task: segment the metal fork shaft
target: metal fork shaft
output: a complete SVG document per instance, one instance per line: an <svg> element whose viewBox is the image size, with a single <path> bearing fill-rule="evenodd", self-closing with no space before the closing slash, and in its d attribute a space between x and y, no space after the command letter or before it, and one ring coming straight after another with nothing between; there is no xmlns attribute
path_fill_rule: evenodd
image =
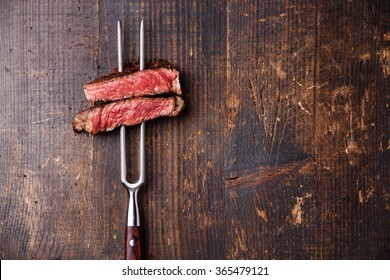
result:
<svg viewBox="0 0 390 280"><path fill-rule="evenodd" d="M143 122L140 126L140 136L139 140L140 145L139 150L139 164L140 174L137 182L133 183L129 183L127 180L127 171L126 148L126 130L124 126L121 126L120 131L120 150L121 172L121 181L128 189L132 189L136 188L140 186L144 183L145 177L145 125Z"/></svg>
<svg viewBox="0 0 390 280"><path fill-rule="evenodd" d="M127 189L129 193L128 215L126 231L125 258L129 260L141 259L141 241L140 220L137 196L139 188L141 187L145 180L145 125L143 122L140 126L139 164L139 172L140 174L137 182L133 183L128 182L127 177L126 146L126 130L124 126L121 126L120 131L120 153L121 175L121 181ZM122 30L120 21L118 21L118 72L123 72L122 49ZM143 21L141 21L140 32L140 70L144 70L144 30Z"/></svg>
<svg viewBox="0 0 390 280"><path fill-rule="evenodd" d="M140 226L139 210L138 205L137 194L138 196L138 187L137 189L129 191L129 199L128 210L129 214L127 220L127 226Z"/></svg>

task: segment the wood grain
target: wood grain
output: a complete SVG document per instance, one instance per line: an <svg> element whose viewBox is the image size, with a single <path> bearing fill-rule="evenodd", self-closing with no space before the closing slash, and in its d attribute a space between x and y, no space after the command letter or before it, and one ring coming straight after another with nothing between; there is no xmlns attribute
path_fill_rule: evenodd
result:
<svg viewBox="0 0 390 280"><path fill-rule="evenodd" d="M232 212L227 218L232 227L229 233L228 258L237 259L263 258L267 259L320 257L313 255L322 250L314 250L311 243L316 233L316 203L311 208L312 212L307 219L302 221L301 213L312 198L308 197L317 187L314 177L303 183L302 170L310 170L315 160L315 149L313 145L315 121L313 107L314 99L316 56L316 2L303 1L293 4L288 1L276 2L271 1L252 4L235 1L231 1L227 10L234 11L229 14L228 37L229 49L237 51L230 51L228 59L228 114L226 166L227 178L226 185L230 186L234 182L234 188L228 188L226 195L228 208ZM294 214L294 208L299 198L303 200ZM245 33L245 40L236 40Z"/></svg>
<svg viewBox="0 0 390 280"><path fill-rule="evenodd" d="M390 218L389 145L390 12L389 1L329 1L287 0L247 1L228 0L214 1L88 1L67 0L63 1L3 1L0 11L0 90L3 106L0 112L0 259L123 259L128 195L120 182L119 153L119 131L92 136L74 134L71 125L72 116L88 106L81 85L116 68L116 20L123 21L125 60L138 58L139 20L145 21L146 58L167 58L180 72L184 98L188 106L181 117L151 121L146 124L147 181L139 194L143 240L143 254L146 259L388 259L390 250L389 222ZM129 181L138 177L138 127L127 129Z"/></svg>

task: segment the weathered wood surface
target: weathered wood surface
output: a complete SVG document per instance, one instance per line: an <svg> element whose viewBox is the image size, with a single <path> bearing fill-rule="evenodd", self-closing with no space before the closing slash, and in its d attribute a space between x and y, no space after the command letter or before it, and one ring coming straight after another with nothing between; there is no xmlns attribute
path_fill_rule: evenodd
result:
<svg viewBox="0 0 390 280"><path fill-rule="evenodd" d="M83 95L82 84L116 67L116 19L124 20L125 59L137 58L139 20L144 18L146 29L146 57L168 59L181 71L181 79L188 107L181 117L147 122L147 182L140 195L144 256L149 259L379 259L390 257L389 214L390 209L389 150L390 10L389 1L273 1L108 1L2 1L0 13L0 90L2 105L0 116L0 259L122 259L124 255L125 228L128 196L119 179L119 131L94 136L74 135L70 123L75 113L88 105ZM138 128L128 128L129 173L137 177Z"/></svg>

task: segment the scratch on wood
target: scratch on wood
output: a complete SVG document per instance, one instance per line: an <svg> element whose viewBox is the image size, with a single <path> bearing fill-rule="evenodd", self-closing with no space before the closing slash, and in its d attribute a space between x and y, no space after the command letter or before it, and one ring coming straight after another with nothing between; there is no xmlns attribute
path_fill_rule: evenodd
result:
<svg viewBox="0 0 390 280"><path fill-rule="evenodd" d="M261 119L261 112L260 114L259 109L257 97L256 93L255 86L252 80L250 80L249 85L250 92L252 99L253 104L255 108L256 115L258 123L260 123Z"/></svg>
<svg viewBox="0 0 390 280"><path fill-rule="evenodd" d="M360 118L360 130L364 130L366 127L365 121L366 119L366 109L368 105L370 102L370 91L366 89L363 97L362 100L360 108L360 113L361 111Z"/></svg>
<svg viewBox="0 0 390 280"><path fill-rule="evenodd" d="M313 88L319 89L329 84L327 83L329 82L326 82L320 85L312 85L304 89L306 90L310 90L315 89Z"/></svg>
<svg viewBox="0 0 390 280"><path fill-rule="evenodd" d="M44 164L41 166L42 168L46 166L48 163L50 159L50 155L49 155L46 160Z"/></svg>
<svg viewBox="0 0 390 280"><path fill-rule="evenodd" d="M364 63L365 63L369 60L371 59L371 54L369 53L364 53L359 56L359 60L363 62Z"/></svg>
<svg viewBox="0 0 390 280"><path fill-rule="evenodd" d="M311 115L311 114L302 104L300 100L298 103L298 104L301 110L302 110L309 115Z"/></svg>
<svg viewBox="0 0 390 280"><path fill-rule="evenodd" d="M349 109L347 106L346 110L348 111L349 117L349 137L353 143L355 141L354 137L353 128L353 110L352 96L350 94L349 103Z"/></svg>
<svg viewBox="0 0 390 280"><path fill-rule="evenodd" d="M361 190L360 189L358 193L358 197L359 203L363 204L362 203L364 202L363 195Z"/></svg>
<svg viewBox="0 0 390 280"><path fill-rule="evenodd" d="M90 170L92 173L93 167L94 151L93 145L92 146L89 152L90 156ZM92 181L92 178L91 179Z"/></svg>
<svg viewBox="0 0 390 280"><path fill-rule="evenodd" d="M348 145L345 150L346 155L347 154L356 153L361 153L361 151L356 142L354 141L350 141L348 144Z"/></svg>
<svg viewBox="0 0 390 280"><path fill-rule="evenodd" d="M267 216L264 210L261 210L256 207L255 208L256 212L258 216L266 222L268 222Z"/></svg>
<svg viewBox="0 0 390 280"><path fill-rule="evenodd" d="M277 61L279 62L274 63L276 64L272 63L271 65L274 69L276 72L277 77L282 80L285 80L287 76L287 73L283 70L281 65L281 61Z"/></svg>
<svg viewBox="0 0 390 280"><path fill-rule="evenodd" d="M280 108L280 94L279 92L278 99L277 108L275 114L275 120L273 126L273 131L272 131L269 151L269 155L268 164L271 160L272 154L274 145L277 128L277 125L279 121L280 123L280 119L278 116Z"/></svg>
<svg viewBox="0 0 390 280"><path fill-rule="evenodd" d="M257 22L264 23L268 21L274 21L279 23L282 24L281 20L282 20L288 16L284 13L282 13L277 16L269 16L265 18L261 18L257 20L259 21Z"/></svg>
<svg viewBox="0 0 390 280"><path fill-rule="evenodd" d="M53 160L58 163L59 161L60 163L61 157L59 156L55 157L52 157Z"/></svg>
<svg viewBox="0 0 390 280"><path fill-rule="evenodd" d="M43 120L33 121L32 124L44 123L45 122L59 118L63 116L63 114L53 117L44 119Z"/></svg>
<svg viewBox="0 0 390 280"><path fill-rule="evenodd" d="M390 32L387 32L383 34L384 41L390 41Z"/></svg>
<svg viewBox="0 0 390 280"><path fill-rule="evenodd" d="M375 188L374 185L370 185L370 186L366 191L364 195L362 190L359 190L358 195L358 199L359 203L364 204L362 203L367 203L370 198L374 195Z"/></svg>
<svg viewBox="0 0 390 280"><path fill-rule="evenodd" d="M298 172L302 169L309 163L310 163L310 159L303 159L305 160L298 161L291 163L283 164L275 167L267 166L262 166L256 169L248 170L237 172L232 172L227 180L226 178L227 187L238 187L242 188L249 187L256 187L268 182L278 180L282 180L287 177L294 172Z"/></svg>
<svg viewBox="0 0 390 280"><path fill-rule="evenodd" d="M380 197L383 202L385 206L384 209L386 210L390 210L390 194L383 188L381 195L381 197Z"/></svg>
<svg viewBox="0 0 390 280"><path fill-rule="evenodd" d="M311 193L307 193L302 197L296 197L296 203L291 212L292 216L292 220L295 225L299 225L302 224L302 213L303 215L302 206L304 205L305 199L309 198L313 195Z"/></svg>
<svg viewBox="0 0 390 280"><path fill-rule="evenodd" d="M384 76L386 77L390 75L390 47L389 47L382 49L379 53L380 66L381 66Z"/></svg>
<svg viewBox="0 0 390 280"><path fill-rule="evenodd" d="M299 82L297 81L295 77L294 76L293 80L299 87L303 87L303 85Z"/></svg>
<svg viewBox="0 0 390 280"><path fill-rule="evenodd" d="M261 90L259 91L260 97L260 103L261 111L263 115L262 119L263 121L263 125L265 133L267 134L267 122L266 124L267 119L268 119L266 114L264 113L266 112L265 109L265 99Z"/></svg>
<svg viewBox="0 0 390 280"><path fill-rule="evenodd" d="M289 123L287 120L286 120L282 130L281 136L278 138L280 139L278 145L276 153L277 157L276 156L276 161L275 165L279 164L278 163L279 153L282 142L284 139L285 132L286 128ZM288 119L290 114L290 110L291 109L287 110L287 119ZM279 121L281 120L278 117Z"/></svg>
<svg viewBox="0 0 390 280"><path fill-rule="evenodd" d="M227 102L227 105L230 110L230 112L228 120L228 128L230 129L234 129L235 127L235 117L237 113L240 102L240 101L236 95L235 94L231 94Z"/></svg>
<svg viewBox="0 0 390 280"><path fill-rule="evenodd" d="M233 254L236 258L239 257L240 254L240 250L241 252L245 252L248 250L246 234L245 235L245 231L242 227L238 226L241 224L239 222L235 222L236 226L234 231L235 231L236 240L235 245L233 250Z"/></svg>

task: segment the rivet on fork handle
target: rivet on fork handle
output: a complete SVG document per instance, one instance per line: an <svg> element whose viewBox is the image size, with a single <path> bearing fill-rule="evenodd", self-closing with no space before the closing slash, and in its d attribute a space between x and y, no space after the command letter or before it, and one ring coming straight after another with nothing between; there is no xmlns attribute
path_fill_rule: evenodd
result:
<svg viewBox="0 0 390 280"><path fill-rule="evenodd" d="M126 236L126 252L125 259L128 260L140 260L142 259L141 250L141 240L140 227L138 226L129 226L127 227Z"/></svg>

